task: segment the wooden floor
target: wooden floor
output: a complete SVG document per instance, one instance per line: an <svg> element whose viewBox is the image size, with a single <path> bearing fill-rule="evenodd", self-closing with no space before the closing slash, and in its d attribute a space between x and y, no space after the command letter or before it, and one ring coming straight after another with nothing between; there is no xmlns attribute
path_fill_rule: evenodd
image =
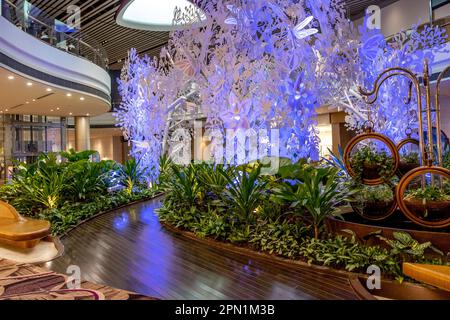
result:
<svg viewBox="0 0 450 320"><path fill-rule="evenodd" d="M135 205L103 215L82 225L61 240L65 246L65 255L45 266L57 272L64 273L69 265L77 265L81 268L82 278L86 280L163 299L352 299L357 299L345 275L331 275L308 267L298 270L254 260L244 256L224 252L198 244L169 232L162 228L154 211L161 205L157 199L149 202Z"/></svg>

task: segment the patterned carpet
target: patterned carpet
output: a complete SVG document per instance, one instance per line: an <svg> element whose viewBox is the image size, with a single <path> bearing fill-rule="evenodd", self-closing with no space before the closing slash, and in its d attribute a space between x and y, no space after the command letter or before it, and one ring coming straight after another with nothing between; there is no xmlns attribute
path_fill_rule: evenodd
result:
<svg viewBox="0 0 450 320"><path fill-rule="evenodd" d="M0 259L0 300L154 300L154 298L139 295L134 293L88 282L82 280L80 288L72 289L68 288L68 276L59 274L34 265L24 264L20 264L4 259Z"/></svg>

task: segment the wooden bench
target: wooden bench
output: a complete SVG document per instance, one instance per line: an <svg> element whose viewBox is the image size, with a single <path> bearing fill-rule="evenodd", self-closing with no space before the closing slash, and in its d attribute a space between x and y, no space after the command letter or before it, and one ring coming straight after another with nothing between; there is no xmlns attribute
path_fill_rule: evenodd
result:
<svg viewBox="0 0 450 320"><path fill-rule="evenodd" d="M403 273L408 276L422 283L427 284L450 292L450 266L436 265L418 264L410 263L403 263Z"/></svg>
<svg viewBox="0 0 450 320"><path fill-rule="evenodd" d="M0 200L0 243L1 243L19 248L26 249L35 247L41 240L50 234L50 224L48 221L23 218L12 206Z"/></svg>

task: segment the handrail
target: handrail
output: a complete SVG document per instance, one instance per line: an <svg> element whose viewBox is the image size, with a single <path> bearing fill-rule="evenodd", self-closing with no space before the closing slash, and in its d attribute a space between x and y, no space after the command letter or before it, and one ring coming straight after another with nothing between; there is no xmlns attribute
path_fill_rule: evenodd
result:
<svg viewBox="0 0 450 320"><path fill-rule="evenodd" d="M41 41L56 48L78 57L86 59L106 70L109 64L106 52L95 40L89 38L84 34L77 32L77 38L65 32L59 32L54 29L55 25L52 26L36 18L31 15L27 15L27 21L26 21L18 16L25 17L23 9L19 8L9 0L0 0L2 4L2 16L11 23ZM60 41L57 41L59 35Z"/></svg>

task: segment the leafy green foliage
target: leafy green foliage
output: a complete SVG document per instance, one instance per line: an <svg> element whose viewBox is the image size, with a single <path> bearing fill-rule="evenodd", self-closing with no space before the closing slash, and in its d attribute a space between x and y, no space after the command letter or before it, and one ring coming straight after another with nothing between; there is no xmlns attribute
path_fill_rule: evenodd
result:
<svg viewBox="0 0 450 320"><path fill-rule="evenodd" d="M339 214L338 205L346 201L348 194L343 187L339 183L337 178L338 170L334 168L317 168L305 165L296 173L301 183L297 184L292 184L288 182L281 183L281 188L275 190L275 198L286 202L290 202L295 214L301 215L308 214L313 225L315 238L317 239L319 235L319 228L326 217Z"/></svg>
<svg viewBox="0 0 450 320"><path fill-rule="evenodd" d="M433 248L425 245L410 243L408 249L399 250L398 239L391 240L395 248L387 249L377 246L370 247L357 241L355 237L328 236L324 233L318 234L326 216L338 215L337 207L351 198L355 199L357 193L367 199L393 199L393 194L389 184L369 190L354 188L350 191L338 168L329 167L325 168L312 166L303 162L294 164L286 162L276 175L261 175L261 163L255 162L248 166L230 167L208 163L191 164L185 167L172 165L172 176L163 184L166 195L163 205L158 211L159 219L176 227L193 232L200 237L208 237L227 242L236 243L263 252L291 259L300 259L316 264L357 272L364 272L369 265L376 264L383 270L383 274L393 276L402 281L401 264L402 259L432 263L442 264L442 259L431 260L419 254L422 247Z"/></svg>
<svg viewBox="0 0 450 320"><path fill-rule="evenodd" d="M124 164L120 166L119 172L119 176L122 184L125 188L128 194L132 194L135 187L138 187L142 185L144 174L143 170L140 168L140 164L138 160L134 158L127 160Z"/></svg>
<svg viewBox="0 0 450 320"><path fill-rule="evenodd" d="M430 242L419 243L417 240L413 239L411 235L405 232L394 232L393 235L394 239L388 239L384 237L379 236L379 238L386 242L392 249L393 254L401 256L403 261L405 261L413 259L415 262L420 261L426 261L425 252L426 250L430 249L439 254L443 256L444 254L432 245L432 243Z"/></svg>
<svg viewBox="0 0 450 320"><path fill-rule="evenodd" d="M401 157L401 161L408 164L414 164L419 165L419 154L416 152L409 152L411 153L402 154Z"/></svg>
<svg viewBox="0 0 450 320"><path fill-rule="evenodd" d="M366 170L370 167L375 168L380 177L386 181L390 181L394 166L394 161L392 157L387 152L383 151L375 151L372 146L367 145L362 147L353 154L352 153L350 161L353 170L356 175L356 179L360 181L362 180Z"/></svg>
<svg viewBox="0 0 450 320"><path fill-rule="evenodd" d="M53 234L59 234L80 221L99 212L137 199L144 198L154 191L135 188L136 181L140 181L140 171L132 170L133 164L127 167L132 174L124 175L125 170L121 170L124 185L134 184L130 192L128 188L125 192L113 193L108 193L108 189L111 185L111 179L120 166L113 161L107 161L93 162L88 159L96 152L90 151L77 153L72 150L60 154L69 161L59 161L57 153L41 154L36 162L31 164L17 163L12 179L7 185L0 187L0 199L11 204L23 215L47 219L52 223Z"/></svg>
<svg viewBox="0 0 450 320"><path fill-rule="evenodd" d="M344 268L348 271L357 271L366 270L367 267L374 264L380 267L382 271L388 274L392 274L396 276L400 274L400 266L392 253L385 249L375 246L371 247L362 245L353 237L350 239L340 236L336 236L324 240L312 239L305 239L300 246L300 255L305 258L308 262L328 266L332 266L340 268Z"/></svg>
<svg viewBox="0 0 450 320"><path fill-rule="evenodd" d="M409 190L405 191L406 199L418 199L428 201L450 201L450 195L446 189L445 188L441 188L437 186L426 186L428 187L413 189L415 190Z"/></svg>
<svg viewBox="0 0 450 320"><path fill-rule="evenodd" d="M73 149L68 150L70 151L63 151L59 154L69 162L77 162L83 160L91 160L92 156L98 153L98 152L93 150L89 150L78 152L77 152Z"/></svg>
<svg viewBox="0 0 450 320"><path fill-rule="evenodd" d="M394 200L394 193L391 186L387 184L383 184L375 186L368 186L360 184L356 184L358 185L352 187L353 193L352 199L359 203L372 202L390 202Z"/></svg>
<svg viewBox="0 0 450 320"><path fill-rule="evenodd" d="M228 183L227 187L224 191L223 199L238 215L240 220L250 222L254 217L254 212L261 202L262 195L268 182L260 179L261 171L260 165L252 168L244 167L242 171L236 171L235 176L229 176L227 172L223 171L218 171Z"/></svg>

